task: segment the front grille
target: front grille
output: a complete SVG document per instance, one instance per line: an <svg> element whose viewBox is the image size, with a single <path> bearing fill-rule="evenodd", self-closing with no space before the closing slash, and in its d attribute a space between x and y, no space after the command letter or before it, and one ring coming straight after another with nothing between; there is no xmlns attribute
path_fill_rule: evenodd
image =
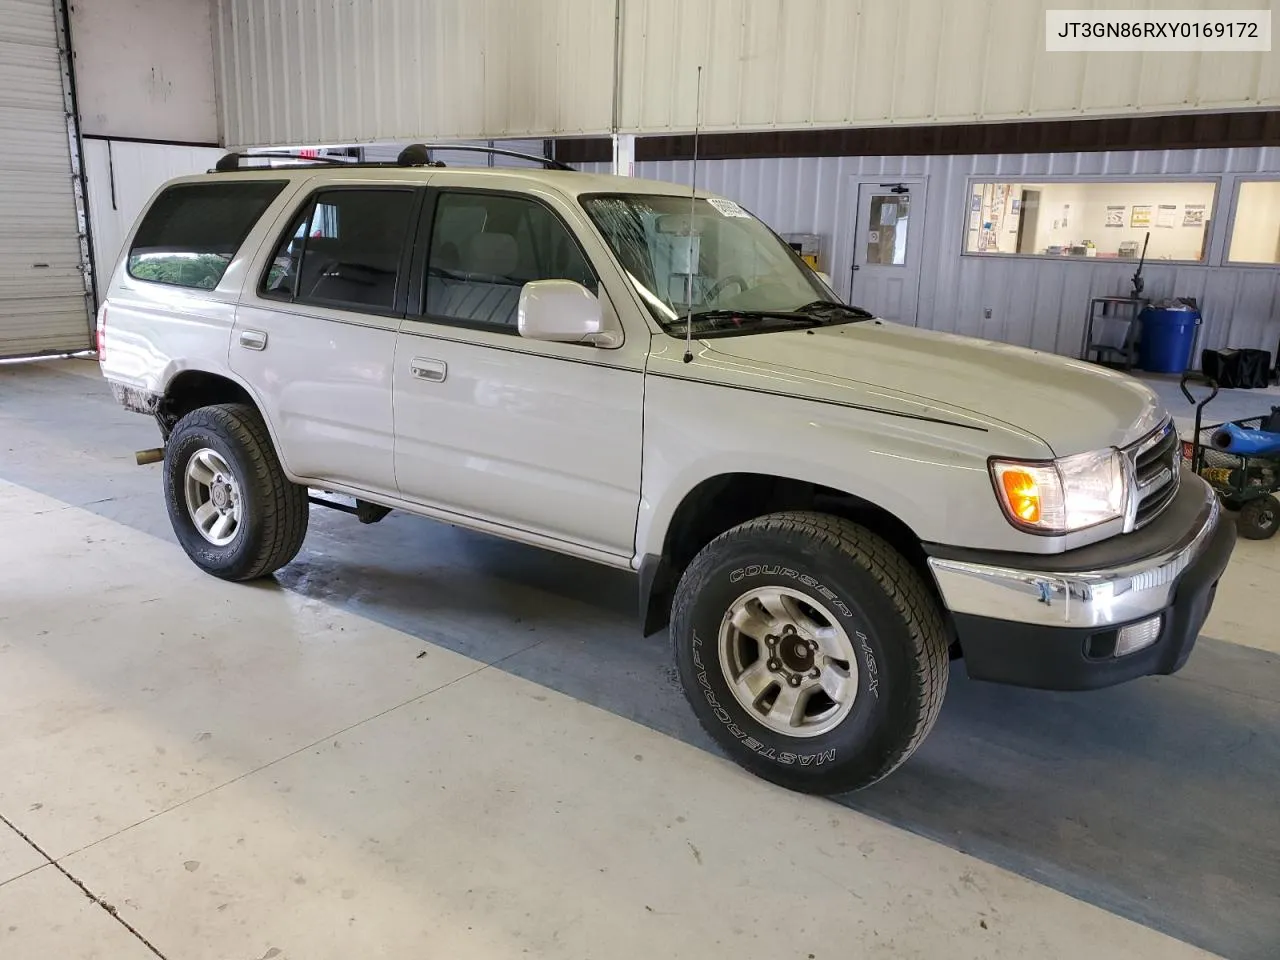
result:
<svg viewBox="0 0 1280 960"><path fill-rule="evenodd" d="M1177 493L1179 482L1179 470L1181 457L1179 439L1171 421L1166 421L1162 426L1124 451L1132 463L1137 506L1133 529L1141 528L1155 519L1169 504Z"/></svg>

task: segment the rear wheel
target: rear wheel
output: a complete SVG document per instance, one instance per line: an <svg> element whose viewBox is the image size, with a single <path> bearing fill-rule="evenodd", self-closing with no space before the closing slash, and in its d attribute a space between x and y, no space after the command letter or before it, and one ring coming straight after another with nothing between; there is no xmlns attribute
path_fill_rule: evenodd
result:
<svg viewBox="0 0 1280 960"><path fill-rule="evenodd" d="M1270 539L1280 527L1280 501L1273 495L1264 495L1251 500L1242 505L1237 519L1238 531L1241 536L1247 539L1258 540Z"/></svg>
<svg viewBox="0 0 1280 960"><path fill-rule="evenodd" d="M205 571L223 579L241 581L266 576L291 561L300 548L307 530L309 509L306 489L287 480L259 413L247 404L223 404L199 408L181 419L171 433L165 450L164 483L168 513L177 539L192 560Z"/></svg>
<svg viewBox="0 0 1280 960"><path fill-rule="evenodd" d="M905 761L921 743L938 716L947 683L949 658L947 634L938 604L918 572L882 538L847 520L822 514L796 512L763 517L730 530L703 549L682 577L672 615L672 636L684 690L705 730L740 764L764 778L796 790L825 794L845 792L877 782Z"/></svg>

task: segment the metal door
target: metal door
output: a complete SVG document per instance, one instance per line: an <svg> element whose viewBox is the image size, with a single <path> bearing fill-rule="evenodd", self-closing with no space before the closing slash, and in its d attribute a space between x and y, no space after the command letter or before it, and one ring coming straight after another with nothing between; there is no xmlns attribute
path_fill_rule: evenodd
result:
<svg viewBox="0 0 1280 960"><path fill-rule="evenodd" d="M65 33L57 3L15 0L0 0L0 142L5 146L0 153L0 237L0 358L69 352L91 347L91 311L86 293L87 238L84 230L77 143L64 57Z"/></svg>
<svg viewBox="0 0 1280 960"><path fill-rule="evenodd" d="M853 260L850 275L849 302L862 307L883 318L911 325L916 324L916 307L920 276L925 190L923 180L895 182L857 182L857 206L855 222Z"/></svg>

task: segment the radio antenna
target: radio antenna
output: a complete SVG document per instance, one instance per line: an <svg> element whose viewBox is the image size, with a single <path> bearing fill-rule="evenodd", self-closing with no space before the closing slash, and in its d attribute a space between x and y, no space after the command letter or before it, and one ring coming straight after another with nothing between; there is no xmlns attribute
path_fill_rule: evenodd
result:
<svg viewBox="0 0 1280 960"><path fill-rule="evenodd" d="M693 159L691 177L691 191L688 230L688 248L686 292L686 339L683 363L690 363L693 358L691 347L692 337L692 330L694 258L693 254L694 244L694 221L696 210L696 188L698 149L698 140L700 123L701 89L702 66L697 67L697 78L695 112L695 121L693 137Z"/></svg>

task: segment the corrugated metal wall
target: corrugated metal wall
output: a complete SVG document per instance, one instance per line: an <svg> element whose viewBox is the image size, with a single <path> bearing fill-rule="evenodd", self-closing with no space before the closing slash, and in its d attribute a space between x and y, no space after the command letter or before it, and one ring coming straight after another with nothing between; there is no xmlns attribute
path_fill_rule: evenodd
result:
<svg viewBox="0 0 1280 960"><path fill-rule="evenodd" d="M621 123L622 129L648 133L692 129L695 113L696 65L704 64L703 127L708 130L822 127L1006 120L1229 108L1280 104L1278 53L1050 53L1045 50L1045 9L1100 8L1269 9L1269 0L1209 0L1205 2L1102 0L1095 4L1076 0L624 0Z"/></svg>
<svg viewBox="0 0 1280 960"><path fill-rule="evenodd" d="M1191 175L1222 181L1211 226L1209 265L1147 263L1144 273L1147 297L1193 296L1201 303L1205 318L1200 347L1256 347L1275 351L1280 340L1280 267L1221 267L1237 177L1280 172L1280 148L1230 150L961 156L776 159L700 161L698 168L699 187L737 200L781 233L818 233L823 239L821 262L843 294L849 291L857 180L885 181L926 178L924 253L917 322L920 326L988 338L1071 355L1079 350L1089 297L1129 293L1132 261L1068 260L966 256L960 254L968 208L970 177L996 177L1018 182L1053 176L1126 177ZM638 163L636 176L688 184L691 170L689 161ZM581 168L607 173L607 164L584 164Z"/></svg>
<svg viewBox="0 0 1280 960"><path fill-rule="evenodd" d="M380 140L454 139L593 132L609 129L612 113L615 10L607 0L265 0L215 0L214 41L223 141L230 146L346 143Z"/></svg>
<svg viewBox="0 0 1280 960"><path fill-rule="evenodd" d="M1046 53L1044 9L1094 7L1078 0L402 0L214 0L215 59L224 143L235 146L338 143L395 139L509 137L609 132L614 122L615 13L621 11L619 121L621 130L651 133L693 128L697 65L704 66L703 125L708 130L867 126L1111 115L1280 105L1280 53ZM1266 8L1269 0L1157 0L1156 7ZM1101 7L1149 7L1134 0L1098 0Z"/></svg>

